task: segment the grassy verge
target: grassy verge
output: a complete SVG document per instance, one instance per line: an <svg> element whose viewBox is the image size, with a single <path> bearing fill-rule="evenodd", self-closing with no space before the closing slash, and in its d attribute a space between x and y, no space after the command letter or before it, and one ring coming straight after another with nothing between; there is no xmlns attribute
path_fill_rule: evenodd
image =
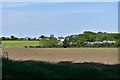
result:
<svg viewBox="0 0 120 80"><path fill-rule="evenodd" d="M68 61L64 62L57 63L55 64L56 63L51 63L39 61L15 61L7 59L3 59L3 79L1 80L94 80L92 79L101 80L105 80L109 79L114 80L119 80L119 76L118 71L120 70L119 67L120 65L108 65L93 63L78 63L74 64L76 63L66 62Z"/></svg>

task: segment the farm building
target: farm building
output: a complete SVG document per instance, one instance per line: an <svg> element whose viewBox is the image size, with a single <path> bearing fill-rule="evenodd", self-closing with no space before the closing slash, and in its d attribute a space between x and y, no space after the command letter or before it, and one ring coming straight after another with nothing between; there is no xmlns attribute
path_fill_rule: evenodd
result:
<svg viewBox="0 0 120 80"><path fill-rule="evenodd" d="M50 38L55 38L54 35L50 35Z"/></svg>
<svg viewBox="0 0 120 80"><path fill-rule="evenodd" d="M62 37L58 37L58 45L63 45L64 37L60 36Z"/></svg>
<svg viewBox="0 0 120 80"><path fill-rule="evenodd" d="M58 37L58 41L64 41L64 37L60 36L62 37Z"/></svg>
<svg viewBox="0 0 120 80"><path fill-rule="evenodd" d="M43 40L49 40L49 37L43 35L42 34L40 38L39 36L39 40L45 39Z"/></svg>

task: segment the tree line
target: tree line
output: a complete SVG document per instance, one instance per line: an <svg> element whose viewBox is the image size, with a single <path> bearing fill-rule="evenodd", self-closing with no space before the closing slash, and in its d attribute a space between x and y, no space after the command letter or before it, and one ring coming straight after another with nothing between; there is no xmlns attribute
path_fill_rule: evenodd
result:
<svg viewBox="0 0 120 80"><path fill-rule="evenodd" d="M65 37L65 41L63 42L64 46L69 47L120 47L120 34L116 33L111 33L101 32L97 32L97 33L89 31L85 31L84 33L76 35L72 35ZM116 42L114 43L108 43L111 41L112 42ZM90 42L93 43L95 44L89 44ZM109 42L107 42L108 40Z"/></svg>
<svg viewBox="0 0 120 80"><path fill-rule="evenodd" d="M12 40L13 41L17 40L18 41L31 40L40 40L35 37L33 38L28 37L22 38L17 37L12 35L13 36L7 37L1 37L3 41L7 41Z"/></svg>
<svg viewBox="0 0 120 80"><path fill-rule="evenodd" d="M64 41L62 41L56 37L53 36L55 35L51 35L50 37L42 35L37 39L36 37L34 38L28 38L30 37L24 38L19 38L14 36L6 37L2 37L2 39L3 41L8 40L14 40L12 41L17 40L29 40L27 41L31 40L29 41L34 40L41 42L39 44L41 45L38 47L46 47L46 48L50 47L48 48L53 47L66 47L64 48L69 47L120 47L120 34L118 33L112 33L100 32L84 31L83 33L79 34L69 35L64 38Z"/></svg>

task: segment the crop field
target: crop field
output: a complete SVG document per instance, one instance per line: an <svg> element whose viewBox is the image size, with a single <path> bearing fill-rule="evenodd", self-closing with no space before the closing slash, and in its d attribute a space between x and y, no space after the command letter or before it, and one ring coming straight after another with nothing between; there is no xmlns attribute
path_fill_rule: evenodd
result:
<svg viewBox="0 0 120 80"><path fill-rule="evenodd" d="M2 47L5 48L24 48L24 46L39 46L39 41L2 41Z"/></svg>
<svg viewBox="0 0 120 80"><path fill-rule="evenodd" d="M70 61L74 63L89 62L103 63L108 64L117 64L118 62L118 48L4 48L3 47L2 52L8 52L9 56L9 58L16 60L38 60L42 61L55 62L66 61Z"/></svg>

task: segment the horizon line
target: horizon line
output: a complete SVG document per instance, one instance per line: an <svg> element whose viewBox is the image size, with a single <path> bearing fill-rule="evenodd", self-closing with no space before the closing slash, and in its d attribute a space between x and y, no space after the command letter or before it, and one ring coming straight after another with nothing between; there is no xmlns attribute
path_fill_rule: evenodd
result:
<svg viewBox="0 0 120 80"><path fill-rule="evenodd" d="M47 36L54 35L56 37L62 37L60 36L64 37L72 35L75 35L82 34L86 31L88 31L96 33L100 32L105 33L118 34L120 34L119 30L118 32L113 32L101 31L96 31L86 30L80 33L73 33L65 35L57 35L57 36L54 34L48 34L50 35L46 34L41 34L38 36L29 36L31 35L27 36L18 36L14 34L12 34L8 36L9 35L4 35L0 36L1 37L8 37L13 36L22 38L25 37L32 37L30 38L36 37L36 38L41 36L42 35Z"/></svg>

